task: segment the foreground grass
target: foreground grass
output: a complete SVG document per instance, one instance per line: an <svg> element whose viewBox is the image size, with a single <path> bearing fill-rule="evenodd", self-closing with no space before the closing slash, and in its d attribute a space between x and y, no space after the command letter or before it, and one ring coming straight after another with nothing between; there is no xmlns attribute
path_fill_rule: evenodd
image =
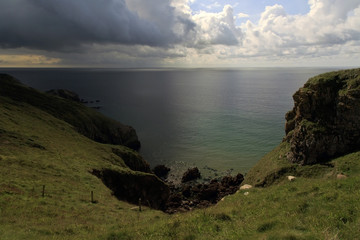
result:
<svg viewBox="0 0 360 240"><path fill-rule="evenodd" d="M181 214L169 215L145 207L140 213L135 206L117 200L98 178L89 173L92 169L109 168L121 171L130 171L119 156L113 154L111 149L115 147L125 151L131 151L122 147L96 143L76 132L72 126L33 106L5 98L0 96L0 239L165 239L182 239L186 240L199 239L360 239L360 164L360 153L354 153L334 160L327 166L316 165L309 167L301 167L289 164L284 159L288 146L284 143L266 156L248 174L245 181L254 185L263 185L268 187L244 190L226 198L213 207ZM286 180L286 176L291 174L298 177L293 183ZM344 179L335 179L338 172L349 176ZM91 202L91 191L93 191L95 202ZM45 184L45 195L41 195Z"/></svg>

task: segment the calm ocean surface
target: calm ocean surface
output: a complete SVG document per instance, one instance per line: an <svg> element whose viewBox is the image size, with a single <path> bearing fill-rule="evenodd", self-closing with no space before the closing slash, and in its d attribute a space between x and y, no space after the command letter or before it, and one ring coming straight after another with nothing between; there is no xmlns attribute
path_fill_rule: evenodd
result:
<svg viewBox="0 0 360 240"><path fill-rule="evenodd" d="M141 153L151 165L165 164L180 172L191 166L197 166L204 175L221 175L228 172L246 172L264 155L280 143L284 135L285 113L293 108L292 94L312 76L336 69L304 68L253 68L251 69L219 69L133 70L111 69L0 69L0 72L9 73L28 85L40 90L63 88L77 92L81 98L88 100L100 100L101 112L110 117L135 128L142 144Z"/></svg>

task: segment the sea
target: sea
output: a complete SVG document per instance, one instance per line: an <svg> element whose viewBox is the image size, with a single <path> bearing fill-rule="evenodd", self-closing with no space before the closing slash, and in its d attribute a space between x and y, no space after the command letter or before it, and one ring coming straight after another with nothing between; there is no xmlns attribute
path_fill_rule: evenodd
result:
<svg viewBox="0 0 360 240"><path fill-rule="evenodd" d="M53 89L66 89L76 92L91 107L95 107L103 114L135 128L142 146L139 153L153 166L163 164L171 168L170 176L177 180L187 168L197 166L205 179L229 174L246 173L252 167L267 153L280 144L284 136L285 114L293 108L292 96L311 76L338 69L332 68L249 68L227 69L93 69L86 68L48 69L1 68L0 72L11 74L25 84L42 91Z"/></svg>

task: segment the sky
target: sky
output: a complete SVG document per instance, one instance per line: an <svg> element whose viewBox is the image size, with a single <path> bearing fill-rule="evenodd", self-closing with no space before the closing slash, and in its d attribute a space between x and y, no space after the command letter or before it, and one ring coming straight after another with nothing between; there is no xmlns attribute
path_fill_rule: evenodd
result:
<svg viewBox="0 0 360 240"><path fill-rule="evenodd" d="M360 67L360 0L181 0L0 0L0 67L98 67L121 68L197 67L299 67Z"/></svg>

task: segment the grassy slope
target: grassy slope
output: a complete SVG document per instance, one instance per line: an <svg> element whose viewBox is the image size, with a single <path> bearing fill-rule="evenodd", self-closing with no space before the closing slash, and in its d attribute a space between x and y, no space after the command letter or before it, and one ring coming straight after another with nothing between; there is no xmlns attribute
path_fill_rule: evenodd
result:
<svg viewBox="0 0 360 240"><path fill-rule="evenodd" d="M131 171L126 166L121 158L112 153L112 148L117 148L123 151L132 151L124 147L99 144L77 133L72 126L44 112L29 105L0 97L0 217L0 239L47 239L51 236L55 236L55 239L67 239L72 236L81 235L81 239L109 231L107 227L115 223L126 227L129 220L137 218L137 214L129 215L131 205L117 201L99 179L89 173L93 169L109 168L121 171ZM91 203L90 192L94 190L96 204ZM42 199L42 188L45 184L45 197ZM143 174L137 172L133 174Z"/></svg>
<svg viewBox="0 0 360 240"><path fill-rule="evenodd" d="M332 167L317 165L305 168L288 164L284 158L287 146L283 144L267 155L247 174L245 182L253 184L277 182L267 188L250 189L247 196L241 191L208 209L170 216L158 211L147 209L140 213L132 209L132 205L115 199L101 181L89 173L90 169L107 167L121 171L130 171L120 157L112 153L113 145L99 144L77 133L71 125L55 118L47 113L27 104L0 97L0 239L195 239L360 239L360 165L360 151L331 161ZM298 176L295 182L288 182L284 177L289 174ZM349 176L347 179L337 180L336 173L344 173ZM90 191L94 191L96 203L90 203ZM45 197L41 197L42 185L46 185Z"/></svg>
<svg viewBox="0 0 360 240"><path fill-rule="evenodd" d="M106 117L100 113L89 108L80 103L61 98L50 94L45 94L32 88L25 86L9 75L4 74L0 74L0 95L14 100L20 102L25 102L50 114L59 119L61 119L75 127L79 132L90 138L103 143L113 143L133 147L137 140L136 132L130 127L124 125L112 119Z"/></svg>

